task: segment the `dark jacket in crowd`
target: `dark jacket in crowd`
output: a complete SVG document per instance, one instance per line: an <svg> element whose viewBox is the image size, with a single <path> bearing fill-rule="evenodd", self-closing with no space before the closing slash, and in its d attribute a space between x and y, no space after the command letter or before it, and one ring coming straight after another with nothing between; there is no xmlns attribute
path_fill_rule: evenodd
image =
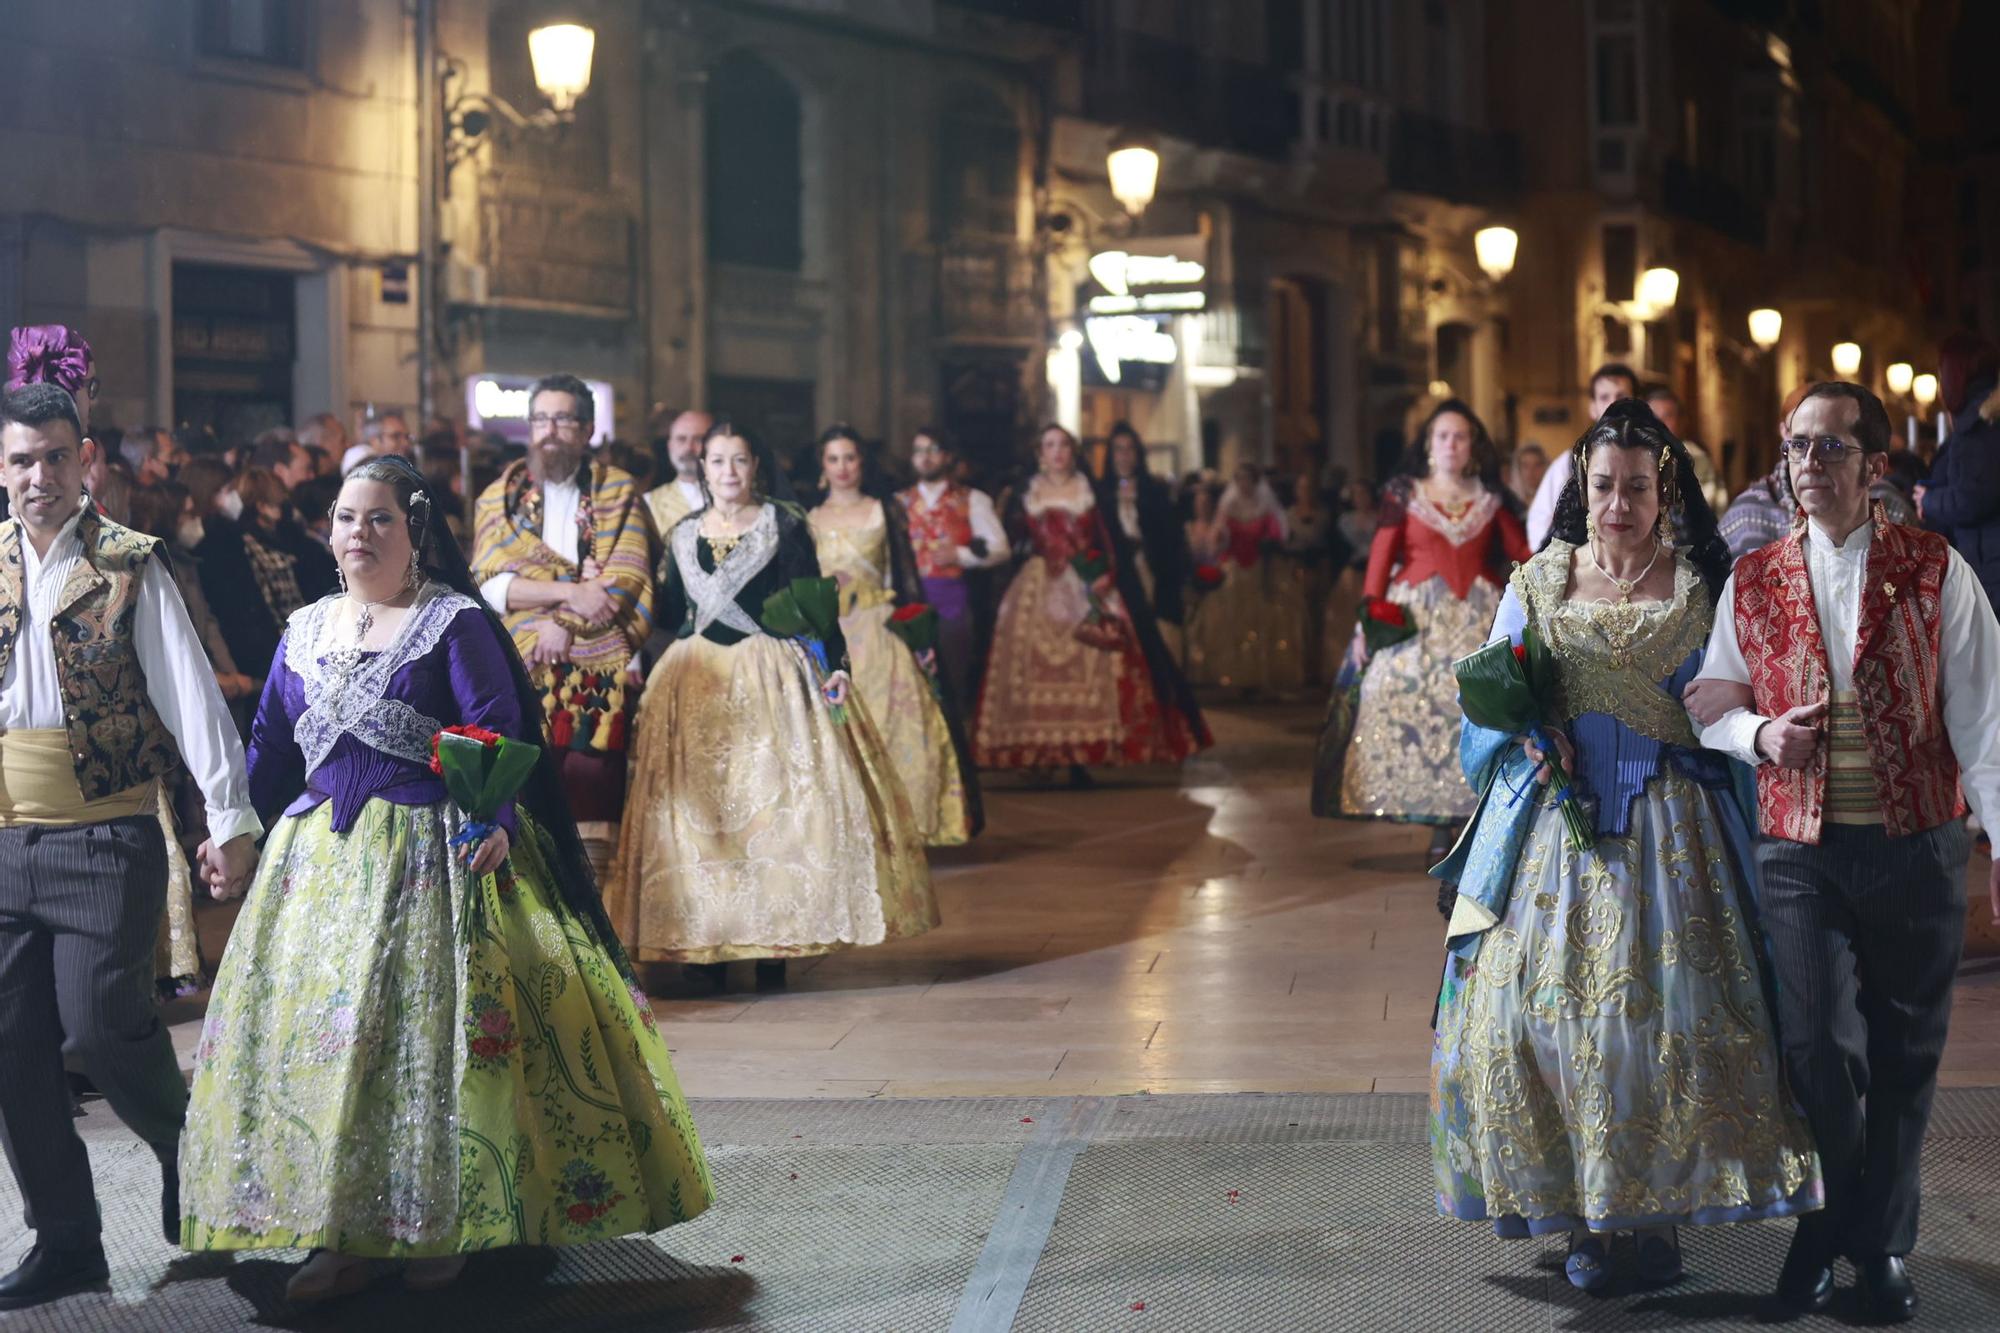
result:
<svg viewBox="0 0 2000 1333"><path fill-rule="evenodd" d="M1184 528L1167 483L1148 472L1139 473L1136 510L1140 529L1140 545L1154 580L1152 606L1156 619L1178 625L1184 620L1183 587L1193 573ZM1098 504L1108 526L1119 526L1118 485L1116 477L1096 482Z"/></svg>
<svg viewBox="0 0 2000 1333"><path fill-rule="evenodd" d="M1970 565L1991 600L2000 603L2000 386L1991 378L1970 386L1964 406L1954 418L1950 440L1937 457L1923 500L1924 525L1945 536Z"/></svg>
<svg viewBox="0 0 2000 1333"><path fill-rule="evenodd" d="M272 536L277 548L294 559L296 580L301 594L309 604L337 590L338 585L338 566L328 544L315 538L297 519L289 515L273 530Z"/></svg>
<svg viewBox="0 0 2000 1333"><path fill-rule="evenodd" d="M261 681L270 671L283 627L261 590L245 546L242 525L216 512L204 516L205 539L193 549L199 564L199 579L223 636L240 671Z"/></svg>

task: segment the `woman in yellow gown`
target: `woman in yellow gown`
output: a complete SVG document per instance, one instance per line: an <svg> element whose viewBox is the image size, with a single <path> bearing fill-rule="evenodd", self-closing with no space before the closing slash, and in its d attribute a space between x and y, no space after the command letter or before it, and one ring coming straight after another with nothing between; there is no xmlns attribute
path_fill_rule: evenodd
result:
<svg viewBox="0 0 2000 1333"><path fill-rule="evenodd" d="M626 813L606 907L630 953L641 961L698 965L718 987L730 960L757 960L759 986L783 985L786 958L819 955L919 934L938 924L937 906L910 802L863 700L852 694L844 636L834 624L821 642L794 638L773 628L766 606L773 595L821 574L805 514L785 498L783 477L766 453L725 418L713 426L703 444L703 484L709 505L671 528L659 575L657 638L671 636L647 681L634 739Z"/></svg>
<svg viewBox="0 0 2000 1333"><path fill-rule="evenodd" d="M822 574L834 578L840 589L841 628L847 642L856 693L864 702L908 794L917 824L927 846L959 845L969 840L981 826L978 787L954 713L957 701L945 698L932 649L922 656L890 626L901 609L922 606L921 588L900 504L886 503L864 490L866 467L860 439L849 426L835 425L822 436L819 447L824 500L808 515Z"/></svg>

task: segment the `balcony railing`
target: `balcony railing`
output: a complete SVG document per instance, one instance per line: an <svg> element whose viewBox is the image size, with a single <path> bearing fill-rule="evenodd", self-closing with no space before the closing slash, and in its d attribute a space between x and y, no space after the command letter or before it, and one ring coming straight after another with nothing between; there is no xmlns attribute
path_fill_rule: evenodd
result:
<svg viewBox="0 0 2000 1333"><path fill-rule="evenodd" d="M1511 135L1480 130L1447 122L1421 113L1402 111L1395 116L1388 163L1389 180L1393 188L1469 203L1494 203L1519 191L1522 182L1518 141Z"/></svg>
<svg viewBox="0 0 2000 1333"><path fill-rule="evenodd" d="M1668 213L1701 224L1749 245L1760 246L1767 241L1765 211L1749 201L1737 186L1716 174L1694 167L1679 158L1667 158L1662 165L1662 205Z"/></svg>

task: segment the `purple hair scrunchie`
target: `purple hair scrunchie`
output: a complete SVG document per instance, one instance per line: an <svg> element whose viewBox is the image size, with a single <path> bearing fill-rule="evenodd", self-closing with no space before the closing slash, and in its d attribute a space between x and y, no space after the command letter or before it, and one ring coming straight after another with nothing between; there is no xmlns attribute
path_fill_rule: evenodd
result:
<svg viewBox="0 0 2000 1333"><path fill-rule="evenodd" d="M52 383L74 396L81 392L88 381L93 361L91 347L81 335L62 324L15 327L12 331L8 359L7 389L12 390L34 383Z"/></svg>

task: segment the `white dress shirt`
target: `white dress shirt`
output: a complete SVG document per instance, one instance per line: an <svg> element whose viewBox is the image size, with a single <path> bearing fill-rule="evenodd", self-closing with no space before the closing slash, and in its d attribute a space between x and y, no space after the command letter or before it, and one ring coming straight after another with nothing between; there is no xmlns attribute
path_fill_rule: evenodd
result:
<svg viewBox="0 0 2000 1333"><path fill-rule="evenodd" d="M969 488L969 522L975 537L983 540L987 548L985 556L978 556L969 547L957 547L955 553L958 564L965 569L979 569L1004 564L1011 556L1010 544L990 497L980 490ZM917 488L925 508L935 508L951 483L944 480L919 481Z"/></svg>
<svg viewBox="0 0 2000 1333"><path fill-rule="evenodd" d="M1968 803L1988 828L2000 819L2000 670L2000 627L1984 590L1963 558L1953 549L1941 595L1941 643L1939 683L1944 726L1961 771L1961 783ZM1809 523L1806 542L1808 571L1826 653L1832 691L1852 691L1860 607L1874 525L1866 522L1838 545L1815 523ZM1749 684L1750 674L1738 640L1735 618L1735 575L1731 576L1721 595L1704 663L1697 677ZM1754 767L1766 762L1755 747L1758 731L1770 720L1745 707L1729 713L1701 731L1702 746L1729 754Z"/></svg>
<svg viewBox="0 0 2000 1333"><path fill-rule="evenodd" d="M560 558L573 562L577 561L579 552L577 517L581 502L581 491L574 475L565 481L542 481L543 513L540 536L544 544ZM504 616L509 610L507 602L508 590L517 575L503 571L480 584L481 595L496 613Z"/></svg>
<svg viewBox="0 0 2000 1333"><path fill-rule="evenodd" d="M251 802L242 745L205 654L169 571L155 558L144 564L137 588L133 637L149 697L203 795L211 838L218 846L241 834L260 837L264 830ZM38 555L24 528L19 534L26 601L17 638L0 683L0 730L64 730L68 724L52 639L51 622L61 590L84 551L75 530L83 512L80 508L52 542L46 556Z"/></svg>
<svg viewBox="0 0 2000 1333"><path fill-rule="evenodd" d="M1545 543L1552 527L1558 502L1563 488L1570 479L1573 467L1571 450L1561 450L1550 462L1529 507L1526 520L1527 541L1530 549L1539 551Z"/></svg>

